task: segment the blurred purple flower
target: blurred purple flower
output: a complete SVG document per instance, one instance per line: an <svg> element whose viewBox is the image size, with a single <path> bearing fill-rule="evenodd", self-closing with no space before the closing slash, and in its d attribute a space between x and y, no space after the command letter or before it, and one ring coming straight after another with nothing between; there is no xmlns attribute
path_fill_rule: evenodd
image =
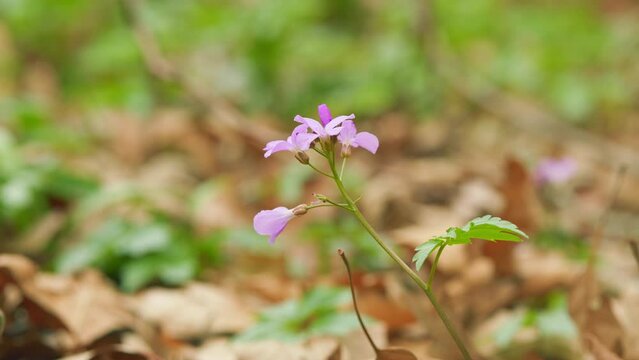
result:
<svg viewBox="0 0 639 360"><path fill-rule="evenodd" d="M379 146L379 141L377 137L371 133L367 132L360 132L358 133L354 122L350 120L345 120L342 125L342 129L338 137L338 139L342 145L342 155L347 157L350 153L350 148L362 147L372 153L375 154Z"/></svg>
<svg viewBox="0 0 639 360"><path fill-rule="evenodd" d="M288 223L293 217L305 214L307 211L307 205L301 204L292 209L289 209L285 207L278 207L271 210L263 210L256 214L253 221L254 228L257 233L261 235L265 235L269 236L269 243L273 244L277 236L284 230Z"/></svg>
<svg viewBox="0 0 639 360"><path fill-rule="evenodd" d="M549 158L542 160L535 170L535 179L538 184L555 183L563 183L571 179L575 174L577 170L577 163L572 158L566 157L561 158Z"/></svg>
<svg viewBox="0 0 639 360"><path fill-rule="evenodd" d="M311 143L319 136L316 134L307 132L308 128L307 124L301 124L294 129L291 135L285 140L277 140L268 142L263 150L265 150L264 158L268 158L272 154L281 151L290 151L294 153L303 152L309 149Z"/></svg>
<svg viewBox="0 0 639 360"><path fill-rule="evenodd" d="M307 118L297 115L294 120L300 123L305 124L316 134L321 138L325 138L339 134L342 128L340 125L347 120L351 120L355 118L355 114L339 116L333 119L327 104L322 104L318 106L318 111L321 123L316 120L311 118Z"/></svg>

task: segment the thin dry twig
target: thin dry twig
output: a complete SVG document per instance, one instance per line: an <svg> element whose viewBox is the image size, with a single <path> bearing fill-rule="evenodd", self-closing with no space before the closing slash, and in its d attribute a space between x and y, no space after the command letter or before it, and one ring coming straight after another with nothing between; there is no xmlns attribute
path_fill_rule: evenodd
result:
<svg viewBox="0 0 639 360"><path fill-rule="evenodd" d="M338 253L342 260L346 268L348 276L350 289L353 302L354 309L361 327L365 334L371 346L374 350L377 355L380 351L374 342L366 327L360 314L356 299L356 297L352 280L352 276L350 266L346 256L342 249L338 249Z"/></svg>

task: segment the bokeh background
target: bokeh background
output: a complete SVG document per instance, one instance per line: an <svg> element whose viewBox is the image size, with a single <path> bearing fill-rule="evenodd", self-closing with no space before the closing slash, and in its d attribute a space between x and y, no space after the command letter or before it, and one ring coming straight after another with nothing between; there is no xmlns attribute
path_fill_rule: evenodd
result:
<svg viewBox="0 0 639 360"><path fill-rule="evenodd" d="M259 210L311 201L314 192L337 196L331 184L283 153L263 160L262 146L268 141L286 136L296 113L315 118L317 104L328 103L334 115L356 113L358 126L380 136L379 154L356 153L347 170L346 184L362 197L362 209L409 261L414 247L451 227L486 213L503 216L532 235L526 245L450 249L442 264L439 293L466 332L477 356L499 359L578 359L605 350L627 359L639 359L636 325L639 294L632 244L639 232L639 4L631 0L541 1L357 0L183 1L0 0L0 250L7 254L0 263L4 272L2 306L7 319L0 355L10 359L57 358L86 350L97 355L100 341L121 347L123 327L147 345L130 351L170 358L217 358L206 351L228 351L229 359L261 359L265 352L239 354L265 338L280 356L298 351L316 338L359 331L351 316L341 313L347 281L335 249L345 248L353 265L364 309L382 342L410 348L421 358L451 359L457 355L427 304L404 279L356 222L338 211L321 210L293 222L274 247L252 230L252 216ZM82 289L97 285L84 274L100 277L99 287L136 303L126 309L161 330L147 338L128 321L105 324L103 331L77 341L51 339L50 332L81 333L86 325L72 316L73 292L39 286L32 276L49 276ZM195 290L224 292L240 315L214 314L224 325L209 326L179 318L172 309L192 307L193 320L212 306L191 304ZM584 320L577 280L599 285L608 307L597 321ZM185 296L164 310L148 315L148 295L168 296ZM365 358L371 354L346 346L344 358ZM24 262L40 268L24 278L16 275ZM581 277L595 255L599 276ZM21 300L12 300L7 284L20 284ZM169 318L187 324L177 330L162 322ZM253 345L232 345L238 335ZM275 305L279 312L257 315Z"/></svg>

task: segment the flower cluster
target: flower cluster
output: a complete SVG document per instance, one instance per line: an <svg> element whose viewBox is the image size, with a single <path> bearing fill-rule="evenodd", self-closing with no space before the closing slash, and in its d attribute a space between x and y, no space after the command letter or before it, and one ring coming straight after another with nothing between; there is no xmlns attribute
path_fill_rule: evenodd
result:
<svg viewBox="0 0 639 360"><path fill-rule="evenodd" d="M264 157L267 158L276 152L287 151L292 152L301 163L309 165L322 174L328 175L310 164L307 151L313 149L328 160L330 165L334 166L334 144L341 143L341 155L344 159L350 156L352 149L360 147L375 155L379 146L379 141L376 136L368 132L358 132L354 123L355 115L344 115L333 118L327 105L323 104L318 107L319 121L297 115L293 120L301 125L296 126L290 136L285 140L276 140L268 142L264 149ZM292 209L280 207L270 210L262 210L254 218L254 229L259 234L269 236L269 240L272 244L275 239L284 229L290 220L297 216L305 214L307 210L317 206L301 204Z"/></svg>

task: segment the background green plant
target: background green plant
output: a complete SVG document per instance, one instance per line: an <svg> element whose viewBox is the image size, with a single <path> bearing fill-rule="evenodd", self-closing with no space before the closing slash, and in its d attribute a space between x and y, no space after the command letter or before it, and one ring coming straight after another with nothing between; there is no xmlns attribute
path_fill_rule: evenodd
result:
<svg viewBox="0 0 639 360"><path fill-rule="evenodd" d="M336 112L354 112L365 118L398 108L418 114L437 110L445 92L434 66L424 61L424 36L440 50L455 57L463 80L477 90L492 86L540 99L567 119L578 121L592 120L598 116L612 116L631 105L639 89L632 80L637 76L632 60L637 56L638 25L620 15L603 13L595 1L566 1L556 4L539 1L517 2L478 0L471 5L461 2L438 0L425 3L407 0L392 3L331 0L242 2L193 0L179 2L161 0L145 3L141 10L144 23L156 34L163 50L187 72L191 71L213 91L232 100L248 112L274 111L287 118L291 113L304 113L316 106L318 99L330 104ZM178 88L152 80L145 68L131 33L126 26L117 2L97 2L89 0L62 0L51 6L48 2L1 0L0 17L16 36L16 46L30 58L8 57L4 71L19 72L33 60L44 60L55 68L60 77L64 97L87 108L118 106L145 112L158 103L184 102L185 98ZM425 13L431 13L432 25L424 27Z"/></svg>
<svg viewBox="0 0 639 360"><path fill-rule="evenodd" d="M235 338L239 341L245 341L269 339L275 339L285 341L302 341L314 336L344 335L360 327L355 313L339 311L351 302L350 290L342 288L316 287L297 300L290 300L267 309L261 313L257 324Z"/></svg>

